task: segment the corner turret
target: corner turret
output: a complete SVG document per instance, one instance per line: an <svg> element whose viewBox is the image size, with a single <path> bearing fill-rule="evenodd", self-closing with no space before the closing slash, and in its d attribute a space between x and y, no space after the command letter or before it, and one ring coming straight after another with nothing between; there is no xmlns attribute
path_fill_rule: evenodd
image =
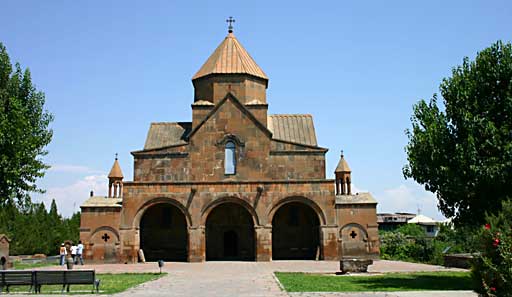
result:
<svg viewBox="0 0 512 297"><path fill-rule="evenodd" d="M336 195L351 195L351 170L347 162L344 157L343 151L342 150L340 160L335 171L336 189Z"/></svg>
<svg viewBox="0 0 512 297"><path fill-rule="evenodd" d="M122 196L123 178L124 178L119 164L118 162L117 153L116 156L114 163L110 172L108 176L109 180L109 192L108 197L111 198L119 198Z"/></svg>

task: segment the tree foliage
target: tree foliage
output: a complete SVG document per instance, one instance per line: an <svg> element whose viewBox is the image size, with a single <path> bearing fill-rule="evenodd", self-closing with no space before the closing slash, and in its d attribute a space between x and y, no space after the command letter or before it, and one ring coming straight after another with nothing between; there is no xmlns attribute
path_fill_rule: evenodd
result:
<svg viewBox="0 0 512 297"><path fill-rule="evenodd" d="M45 97L43 93L37 90L32 83L29 69L22 71L21 67L17 62L13 68L4 45L0 42L0 206L13 205L20 207L30 202L29 192L43 192L35 184L36 180L44 175L44 170L48 168L40 158L48 153L45 148L51 140L53 131L47 127L54 117L44 109Z"/></svg>
<svg viewBox="0 0 512 297"><path fill-rule="evenodd" d="M440 92L442 96L442 105L435 94L429 102L422 100L415 105L412 117L412 130L406 130L410 142L406 147L408 162L403 171L406 178L412 178L437 195L439 208L446 217L455 217L455 224L477 224L483 222L485 211L495 212L500 210L502 201L512 197L512 111L512 46L498 41L490 47L478 53L474 62L464 57L463 64L452 69L452 76L443 80L440 86Z"/></svg>
<svg viewBox="0 0 512 297"><path fill-rule="evenodd" d="M384 231L380 233L380 253L382 259L387 259L426 263L440 265L444 265L444 253L471 253L477 251L479 238L475 229L465 228L460 227L456 228L447 224L440 224L438 233L436 237L428 237L423 228L415 224L406 224L393 231Z"/></svg>
<svg viewBox="0 0 512 297"><path fill-rule="evenodd" d="M57 207L53 199L50 210L51 211L47 211L43 203L30 203L30 205L22 208L18 208L11 206L0 208L0 233L6 233L11 240L10 249L10 255L31 254L35 254L40 253L48 255L54 255L58 253L60 244L66 240L71 240L76 242L79 238L80 213L73 214L71 218L64 218L58 214Z"/></svg>

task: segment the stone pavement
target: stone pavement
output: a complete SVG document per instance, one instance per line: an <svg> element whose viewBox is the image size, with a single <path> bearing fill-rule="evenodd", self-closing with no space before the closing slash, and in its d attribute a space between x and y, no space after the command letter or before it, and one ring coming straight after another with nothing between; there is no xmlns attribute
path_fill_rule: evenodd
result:
<svg viewBox="0 0 512 297"><path fill-rule="evenodd" d="M462 297L477 296L473 292L443 292L357 293L287 293L281 290L280 286L274 276L274 271L296 272L335 273L338 269L339 263L327 261L274 261L272 262L216 262L194 263L165 263L163 270L169 274L165 277L140 285L115 296L220 296L224 297L231 296L269 296L316 297L352 296L357 297L408 297L431 296ZM448 269L440 266L380 260L370 267L370 272L374 273L391 272L432 271L452 271L461 269ZM156 263L148 263L144 264L111 264L76 266L75 269L96 269L96 273L153 272L158 272L158 267ZM51 269L64 269L59 266Z"/></svg>

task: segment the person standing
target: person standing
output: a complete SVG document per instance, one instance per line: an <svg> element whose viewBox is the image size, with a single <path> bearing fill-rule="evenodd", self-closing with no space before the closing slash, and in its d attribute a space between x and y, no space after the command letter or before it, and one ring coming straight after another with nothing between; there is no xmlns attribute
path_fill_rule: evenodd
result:
<svg viewBox="0 0 512 297"><path fill-rule="evenodd" d="M72 259L73 263L76 264L77 246L76 245L72 245L71 247L71 251Z"/></svg>
<svg viewBox="0 0 512 297"><path fill-rule="evenodd" d="M67 253L66 250L64 243L62 243L60 249L59 253L60 255L60 264L62 267L65 263L65 258Z"/></svg>
<svg viewBox="0 0 512 297"><path fill-rule="evenodd" d="M80 261L80 265L84 265L83 260L83 254L84 246L81 241L78 242L77 249L77 256L76 263L77 265L79 260Z"/></svg>

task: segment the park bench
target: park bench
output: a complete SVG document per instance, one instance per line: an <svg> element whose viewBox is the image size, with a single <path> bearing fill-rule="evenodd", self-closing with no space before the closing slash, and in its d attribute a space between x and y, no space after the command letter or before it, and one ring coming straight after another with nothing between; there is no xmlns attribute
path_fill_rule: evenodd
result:
<svg viewBox="0 0 512 297"><path fill-rule="evenodd" d="M34 275L32 271L24 271L4 270L0 270L0 293L2 293L4 288L6 289L6 292L9 292L9 287L15 285L17 286L22 285L26 285L30 286L29 292L30 290L31 292L34 284Z"/></svg>
<svg viewBox="0 0 512 297"><path fill-rule="evenodd" d="M99 292L99 280L96 280L94 270L40 270L38 271L34 271L34 287L36 293L41 293L41 285L63 285L62 292L63 292L65 288L68 293L70 290L70 285L91 284L93 287L92 291Z"/></svg>
<svg viewBox="0 0 512 297"><path fill-rule="evenodd" d="M41 293L41 289L42 285L62 285L62 293L65 288L68 293L70 290L70 285L91 284L93 287L92 291L99 292L99 280L96 279L94 270L44 270L26 271L4 270L0 270L0 294L5 286L7 292L9 292L9 286L30 285L29 293L34 289L35 293Z"/></svg>

